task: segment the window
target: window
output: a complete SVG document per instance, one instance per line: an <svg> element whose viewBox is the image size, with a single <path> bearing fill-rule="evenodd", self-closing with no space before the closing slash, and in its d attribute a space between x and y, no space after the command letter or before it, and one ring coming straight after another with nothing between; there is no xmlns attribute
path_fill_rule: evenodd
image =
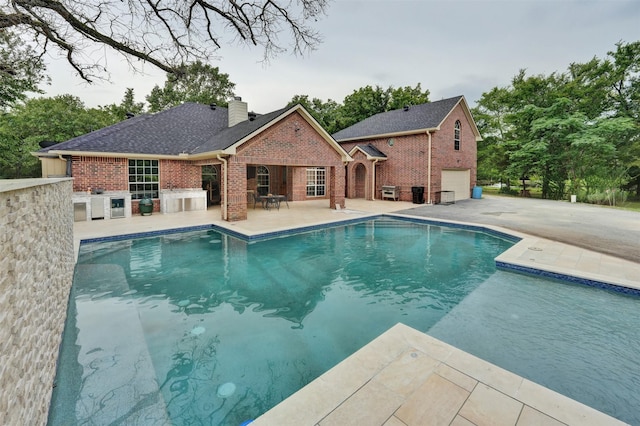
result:
<svg viewBox="0 0 640 426"><path fill-rule="evenodd" d="M129 159L129 192L130 190L132 200L137 200L145 198L159 198L159 173L158 160Z"/></svg>
<svg viewBox="0 0 640 426"><path fill-rule="evenodd" d="M460 151L460 132L461 124L459 120L458 119L455 123L454 132L454 150L458 151L459 149Z"/></svg>
<svg viewBox="0 0 640 426"><path fill-rule="evenodd" d="M265 195L269 193L270 184L270 180L269 171L267 167L263 166L258 166L256 169L257 193L260 195Z"/></svg>
<svg viewBox="0 0 640 426"><path fill-rule="evenodd" d="M324 196L326 193L326 173L324 168L307 168L307 196L313 197L316 196Z"/></svg>

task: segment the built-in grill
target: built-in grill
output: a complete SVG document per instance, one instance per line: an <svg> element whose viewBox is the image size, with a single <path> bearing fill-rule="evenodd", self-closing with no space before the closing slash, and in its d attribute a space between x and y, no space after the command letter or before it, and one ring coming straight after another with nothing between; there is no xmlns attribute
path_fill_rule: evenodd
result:
<svg viewBox="0 0 640 426"><path fill-rule="evenodd" d="M399 187L395 186L385 185L386 186L382 186L382 199L390 198L396 201L399 199Z"/></svg>

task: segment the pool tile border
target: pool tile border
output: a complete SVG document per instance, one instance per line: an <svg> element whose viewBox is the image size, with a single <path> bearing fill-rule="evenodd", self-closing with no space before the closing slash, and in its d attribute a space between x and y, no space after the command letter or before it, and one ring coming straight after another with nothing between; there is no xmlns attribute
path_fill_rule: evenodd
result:
<svg viewBox="0 0 640 426"><path fill-rule="evenodd" d="M631 288L602 281L580 277L573 275L565 274L516 264L502 261L495 260L497 269L518 273L570 283L592 287L624 294L631 296L640 297L640 289Z"/></svg>
<svg viewBox="0 0 640 426"><path fill-rule="evenodd" d="M216 225L211 224L207 225L202 225L165 229L154 231L148 231L137 233L129 233L110 236L81 239L80 244L88 244L100 242L120 241L129 239L140 238L144 238L165 235L171 234L214 229Z"/></svg>
<svg viewBox="0 0 640 426"><path fill-rule="evenodd" d="M386 214L373 214L352 219L342 220L250 235L245 234L232 229L214 224L192 226L110 236L84 239L80 241L80 245L101 242L118 241L136 238L144 238L172 234L206 230L221 232L249 243L251 243L337 227L361 223L366 221L384 218L391 218L407 222L431 225L485 233L515 243L521 242L522 238L516 235L479 225L442 221L407 215L384 213ZM497 269L565 282L592 287L636 297L640 297L640 289L633 288L598 280L592 279L521 265L496 259L495 264Z"/></svg>

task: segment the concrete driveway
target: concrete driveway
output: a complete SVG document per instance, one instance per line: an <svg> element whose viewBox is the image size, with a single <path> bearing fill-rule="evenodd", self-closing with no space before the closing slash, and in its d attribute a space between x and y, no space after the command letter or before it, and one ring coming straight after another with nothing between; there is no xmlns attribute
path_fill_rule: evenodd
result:
<svg viewBox="0 0 640 426"><path fill-rule="evenodd" d="M556 241L632 261L640 264L640 213L586 204L526 198L491 196L483 195L483 199L472 199L461 201L451 205L422 205L396 212L432 218L493 225Z"/></svg>

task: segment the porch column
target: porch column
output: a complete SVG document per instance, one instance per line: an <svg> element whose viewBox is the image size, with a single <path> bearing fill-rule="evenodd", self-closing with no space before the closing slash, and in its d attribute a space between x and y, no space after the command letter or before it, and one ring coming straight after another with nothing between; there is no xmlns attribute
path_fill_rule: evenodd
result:
<svg viewBox="0 0 640 426"><path fill-rule="evenodd" d="M228 181L226 182L227 194L227 220L232 221L247 220L247 194L246 163L238 162L238 156L231 156L227 162L228 171L226 174Z"/></svg>
<svg viewBox="0 0 640 426"><path fill-rule="evenodd" d="M330 186L329 190L330 200L330 208L334 209L338 206L343 209L346 207L345 202L345 167L341 166L342 167L331 166L329 172L329 176Z"/></svg>

